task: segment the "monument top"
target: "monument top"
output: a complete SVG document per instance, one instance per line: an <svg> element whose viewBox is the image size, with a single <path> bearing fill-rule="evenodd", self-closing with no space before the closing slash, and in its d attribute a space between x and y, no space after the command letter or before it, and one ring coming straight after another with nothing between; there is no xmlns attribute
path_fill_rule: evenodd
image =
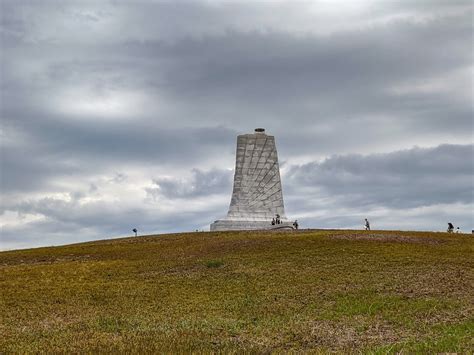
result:
<svg viewBox="0 0 474 355"><path fill-rule="evenodd" d="M265 129L263 128L256 128L255 131L257 133L265 133Z"/></svg>

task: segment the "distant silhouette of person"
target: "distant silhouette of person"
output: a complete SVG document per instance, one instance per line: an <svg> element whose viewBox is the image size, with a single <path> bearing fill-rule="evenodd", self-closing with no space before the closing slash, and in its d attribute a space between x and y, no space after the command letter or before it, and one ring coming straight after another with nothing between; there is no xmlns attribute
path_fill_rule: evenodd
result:
<svg viewBox="0 0 474 355"><path fill-rule="evenodd" d="M298 226L298 222L296 219L294 223L293 224L293 225L296 230L298 230L299 224Z"/></svg>
<svg viewBox="0 0 474 355"><path fill-rule="evenodd" d="M456 233L462 233L462 230L461 232L460 227L457 227L456 229Z"/></svg>
<svg viewBox="0 0 474 355"><path fill-rule="evenodd" d="M279 214L276 214L276 224L280 224L281 223L280 216Z"/></svg>
<svg viewBox="0 0 474 355"><path fill-rule="evenodd" d="M448 233L452 233L454 231L454 227L452 223L450 222L448 222L448 227L447 231Z"/></svg>
<svg viewBox="0 0 474 355"><path fill-rule="evenodd" d="M273 218L271 224L274 225L276 224L275 218Z"/></svg>
<svg viewBox="0 0 474 355"><path fill-rule="evenodd" d="M365 218L365 230L369 230L370 232L370 224L367 218Z"/></svg>

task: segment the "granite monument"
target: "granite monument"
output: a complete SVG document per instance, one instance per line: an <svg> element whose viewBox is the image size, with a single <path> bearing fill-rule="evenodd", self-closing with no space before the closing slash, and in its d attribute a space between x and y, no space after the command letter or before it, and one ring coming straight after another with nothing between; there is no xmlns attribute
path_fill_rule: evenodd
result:
<svg viewBox="0 0 474 355"><path fill-rule="evenodd" d="M253 134L238 135L237 140L236 161L232 196L228 213L226 217L211 224L210 231L240 230L250 230L284 228L293 228L293 222L289 222L285 215L280 173L277 153L274 136L266 135L264 128L257 128Z"/></svg>

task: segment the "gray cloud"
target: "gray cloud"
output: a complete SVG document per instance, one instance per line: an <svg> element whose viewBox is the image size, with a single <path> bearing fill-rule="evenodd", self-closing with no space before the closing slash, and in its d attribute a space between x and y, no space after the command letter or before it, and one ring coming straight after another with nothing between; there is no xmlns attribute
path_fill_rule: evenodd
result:
<svg viewBox="0 0 474 355"><path fill-rule="evenodd" d="M148 144L119 145L131 137L119 137L124 131L146 140L148 132L156 135L172 120L177 130L196 125L208 128L217 125L244 132L257 124L269 127L276 134L282 137L282 144L294 154L310 153L316 149L327 155L339 148L342 154L348 147L363 146L368 139L375 144L392 144L394 148L402 140L411 146L447 134L449 140L454 136L465 141L470 139L471 113L469 70L473 57L465 44L471 40L471 17L469 12L453 17L439 15L428 21L419 23L402 20L382 26L375 31L371 28L325 36L303 35L278 31L254 32L222 31L213 36L174 38L172 42L156 39L144 41L129 40L104 49L94 43L62 44L58 46L44 45L35 69L14 64L37 78L33 83L27 78L6 72L6 84L15 85L6 95L5 117L44 141L61 142L61 137L66 137L67 148L88 148L107 153L101 146L111 145L111 152L120 152L120 146L132 152L142 148L141 156L149 156ZM93 110L52 112L59 105L74 106L68 96L74 95L75 105L83 104L84 95L103 97L104 101L123 98L131 93L143 96L126 116L133 119L117 122L94 116ZM292 135L281 122L289 119L305 129ZM355 131L363 132L363 140L359 134L337 143L331 136L350 133ZM307 143L295 149L293 142L302 139ZM165 147L170 146L165 137L158 137ZM77 93L67 94L71 88L83 88ZM71 141L69 130L74 130L76 139ZM58 102L50 104L48 99L57 96ZM189 150L187 146L180 154L184 158ZM108 140L107 133L120 139ZM71 119L80 114L81 120ZM29 104L31 112L24 112ZM39 55L37 49L30 55ZM13 50L12 59L18 56ZM158 152L167 148L157 147Z"/></svg>
<svg viewBox="0 0 474 355"><path fill-rule="evenodd" d="M8 1L1 1L1 141L2 243L8 235L9 245L41 245L34 239L46 234L57 235L55 243L74 241L75 230L87 239L128 232L128 215L151 231L159 231L200 228L225 213L230 197L230 170L234 165L235 136L261 125L276 136L280 159L285 165L284 187L288 210L313 226L357 226L360 210L391 210L384 218L387 228L399 225L401 220L411 220L407 227L431 226L439 206L438 218L445 218L449 208L468 224L465 211L472 208L472 117L473 7L471 1L397 1L359 2L356 7L325 2L212 2L44 1ZM155 222L157 214L176 223ZM413 219L407 219L405 208L413 212Z"/></svg>
<svg viewBox="0 0 474 355"><path fill-rule="evenodd" d="M363 209L372 206L383 206L389 208L409 208L439 204L461 203L468 204L473 202L473 188L472 175L474 168L472 145L442 145L435 148L417 148L385 154L332 156L321 162L314 162L291 168L287 178L287 183L291 186L290 193L298 193L299 188L303 190L306 196L309 189L314 189L316 194L342 199L345 206L358 206Z"/></svg>
<svg viewBox="0 0 474 355"><path fill-rule="evenodd" d="M180 179L165 177L153 179L153 183L154 187L146 188L147 196L155 201L161 197L168 198L191 198L199 196L206 196L216 194L228 193L232 187L232 171L228 170L213 169L209 171L202 171L198 169L193 169L191 177L187 179Z"/></svg>
<svg viewBox="0 0 474 355"><path fill-rule="evenodd" d="M141 234L150 234L162 232L189 232L203 229L211 215L217 215L224 207L220 205L214 206L208 204L205 209L194 208L193 210L182 208L178 205L168 208L159 208L162 201L156 200L140 201L138 206L134 200L130 205L97 199L89 199L95 192L76 191L65 197L49 197L36 199L32 198L20 201L13 202L6 207L7 211L16 211L21 218L30 215L42 217L16 225L7 225L2 228L2 249L60 244L113 237L132 235L131 228L137 228ZM189 201L190 205L194 201ZM198 202L198 207L202 202Z"/></svg>

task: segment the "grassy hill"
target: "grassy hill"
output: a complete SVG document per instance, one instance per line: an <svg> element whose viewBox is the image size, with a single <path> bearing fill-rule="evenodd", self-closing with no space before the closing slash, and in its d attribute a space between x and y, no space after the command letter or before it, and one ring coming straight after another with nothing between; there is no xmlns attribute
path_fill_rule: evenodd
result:
<svg viewBox="0 0 474 355"><path fill-rule="evenodd" d="M293 232L227 232L174 234L121 239L0 253L0 352L129 351L135 352L234 351L276 352L297 350L310 351L343 351L384 352L388 351L465 352L474 350L474 313L473 306L474 284L474 237L470 235L389 231L308 231Z"/></svg>

